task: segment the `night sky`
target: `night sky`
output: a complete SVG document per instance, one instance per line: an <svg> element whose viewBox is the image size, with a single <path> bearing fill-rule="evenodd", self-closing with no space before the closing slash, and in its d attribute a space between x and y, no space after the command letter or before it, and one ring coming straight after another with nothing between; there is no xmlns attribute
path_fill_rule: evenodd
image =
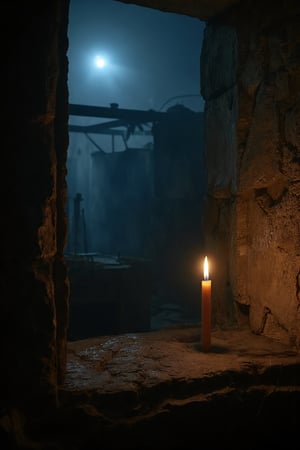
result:
<svg viewBox="0 0 300 450"><path fill-rule="evenodd" d="M90 105L108 106L115 101L122 108L165 110L178 102L196 111L203 111L203 101L200 95L200 56L203 32L205 24L198 19L172 13L166 13L148 8L121 3L113 0L71 0L69 18L69 49L68 53L69 63L69 102ZM106 65L101 69L96 66L95 60L98 55L106 61ZM194 97L183 97L168 101L174 97L192 95Z"/></svg>

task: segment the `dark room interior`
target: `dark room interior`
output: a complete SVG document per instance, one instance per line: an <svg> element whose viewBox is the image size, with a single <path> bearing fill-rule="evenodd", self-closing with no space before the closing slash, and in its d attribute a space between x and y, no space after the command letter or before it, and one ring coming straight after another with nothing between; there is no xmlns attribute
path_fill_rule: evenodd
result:
<svg viewBox="0 0 300 450"><path fill-rule="evenodd" d="M1 3L2 35L3 160L1 234L1 333L0 448L6 450L105 450L254 449L297 448L300 392L300 74L300 3L295 0L210 0L134 0L110 0L130 11L130 7L196 19L202 27L200 52L195 67L199 67L199 91L183 92L200 98L202 108L194 108L182 98L168 103L174 81L170 74L163 98L150 95L146 86L136 97L140 103L91 97L84 101L72 94L69 30L71 1L23 2L6 0ZM73 143L77 135L83 135L91 150L88 159L79 159L84 147ZM90 165L89 179L84 175L79 184L74 167L75 158L77 167ZM163 304L169 321L153 322L154 312L161 312ZM106 136L111 152L104 152L100 137ZM97 63L100 70L106 61L98 55ZM119 79L111 91L123 88ZM118 151L119 138L125 150ZM146 91L148 100L141 100Z"/></svg>

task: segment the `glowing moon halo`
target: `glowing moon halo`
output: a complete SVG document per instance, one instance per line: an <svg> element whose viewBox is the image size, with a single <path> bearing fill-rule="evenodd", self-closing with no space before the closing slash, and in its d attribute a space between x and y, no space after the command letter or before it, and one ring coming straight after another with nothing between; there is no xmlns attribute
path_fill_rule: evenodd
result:
<svg viewBox="0 0 300 450"><path fill-rule="evenodd" d="M95 59L95 63L96 65L99 69L103 69L105 66L106 65L106 61L104 60L105 59L99 56L98 55Z"/></svg>

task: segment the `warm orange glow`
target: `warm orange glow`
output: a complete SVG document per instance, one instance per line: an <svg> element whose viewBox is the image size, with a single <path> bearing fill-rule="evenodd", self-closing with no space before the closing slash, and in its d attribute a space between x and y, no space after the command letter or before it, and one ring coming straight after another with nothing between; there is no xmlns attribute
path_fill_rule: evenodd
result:
<svg viewBox="0 0 300 450"><path fill-rule="evenodd" d="M207 256L205 256L204 263L204 280L208 280L209 278L209 273L208 260Z"/></svg>
<svg viewBox="0 0 300 450"><path fill-rule="evenodd" d="M210 281L209 276L208 259L205 255L204 264L204 279L201 283L202 289L202 307L201 311L202 329L201 338L202 346L202 350L206 352L210 350L211 344L211 279Z"/></svg>

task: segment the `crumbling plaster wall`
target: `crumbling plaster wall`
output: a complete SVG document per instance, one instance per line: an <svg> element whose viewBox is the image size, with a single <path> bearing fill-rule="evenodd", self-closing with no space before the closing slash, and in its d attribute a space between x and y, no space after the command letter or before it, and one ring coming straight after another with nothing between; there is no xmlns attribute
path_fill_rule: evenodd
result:
<svg viewBox="0 0 300 450"><path fill-rule="evenodd" d="M205 142L209 189L206 205L205 231L207 252L212 253L212 270L215 274L213 299L214 303L214 321L219 324L230 323L241 320L241 311L248 311L250 327L255 332L286 342L300 345L300 112L300 30L299 26L300 10L299 3L292 1L274 1L270 9L270 2L243 2L231 13L207 24L201 58L201 76L202 94L206 100L205 113Z"/></svg>

